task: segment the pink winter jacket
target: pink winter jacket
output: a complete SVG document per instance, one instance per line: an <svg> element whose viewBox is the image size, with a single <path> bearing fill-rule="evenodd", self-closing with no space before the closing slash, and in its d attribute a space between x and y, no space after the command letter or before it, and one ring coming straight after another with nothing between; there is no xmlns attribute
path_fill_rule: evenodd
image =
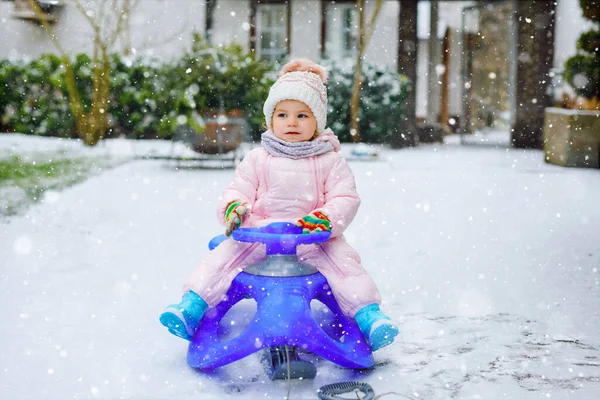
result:
<svg viewBox="0 0 600 400"><path fill-rule="evenodd" d="M356 190L354 175L339 151L340 145L336 136L332 134L325 134L316 139L331 142L335 150L320 155L295 160L283 157L273 157L262 147L254 149L247 154L237 168L233 182L225 189L217 210L219 220L224 224L225 210L232 201L243 201L251 205L250 214L244 219L243 226L248 227L264 226L272 222L293 222L314 211L320 211L328 217L332 224L332 238L340 236L355 217L361 201Z"/></svg>
<svg viewBox="0 0 600 400"><path fill-rule="evenodd" d="M344 158L337 151L340 147L336 135L321 135L318 140L330 141L334 146L334 151L306 158L294 159L272 156L262 147L249 152L237 169L234 180L225 190L218 206L218 217L223 224L226 207L233 201L245 201L253 207L241 226L246 227L256 227L279 221L294 222L313 211L318 210L327 215L332 224L332 239L319 245L301 246L298 250L298 256L302 261L317 267L327 280L332 292L345 315L352 317L361 309L370 304L380 304L381 297L373 280L362 265L359 254L345 241L342 234L356 215L360 202L356 191L354 177ZM184 292L192 290L204 299L210 307L216 306L225 296L241 267L254 264L264 259L265 255L264 247L258 247L252 244L226 240L209 254L194 270L184 285Z"/></svg>

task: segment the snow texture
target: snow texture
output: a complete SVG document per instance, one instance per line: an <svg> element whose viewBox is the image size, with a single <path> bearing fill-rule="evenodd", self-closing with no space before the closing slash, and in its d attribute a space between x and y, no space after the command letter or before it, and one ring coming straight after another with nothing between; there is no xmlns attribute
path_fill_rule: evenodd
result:
<svg viewBox="0 0 600 400"><path fill-rule="evenodd" d="M366 371L345 370L323 360L315 360L319 371L314 381L292 381L290 399L316 399L319 386L349 380L368 382L384 399L600 399L600 174L598 170L561 168L544 163L542 151L509 149L506 134L498 133L471 137L462 146L454 136L447 143L394 151L377 147L377 157L351 157L352 145L344 145L364 203L347 232L347 239L358 251L383 294L382 309L398 323L401 331L396 343L375 353L376 367ZM36 151L104 154L132 158L130 162L91 177L87 181L46 197L22 214L0 221L0 342L3 346L0 362L0 399L285 399L289 384L268 381L258 353L210 373L195 371L186 365L186 342L170 335L157 319L164 306L180 299L182 281L198 261L208 253L207 242L222 231L214 213L220 193L233 177L232 169L175 168L171 161L138 159L144 155L169 155L170 142L110 140L93 149L83 148L79 142L17 135L0 135L0 154ZM233 318L248 316L242 307Z"/></svg>

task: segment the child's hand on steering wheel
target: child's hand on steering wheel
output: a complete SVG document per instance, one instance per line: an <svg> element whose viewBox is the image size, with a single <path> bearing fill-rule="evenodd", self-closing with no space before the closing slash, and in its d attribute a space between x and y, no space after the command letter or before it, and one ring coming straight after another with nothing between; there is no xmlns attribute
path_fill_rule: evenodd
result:
<svg viewBox="0 0 600 400"><path fill-rule="evenodd" d="M225 236L229 237L233 231L241 226L244 217L248 212L250 210L250 206L245 202L235 201L230 203L226 210L225 217L225 228L226 226Z"/></svg>
<svg viewBox="0 0 600 400"><path fill-rule="evenodd" d="M331 232L331 223L329 219L322 213L318 211L314 211L306 216L302 218L297 220L294 224L299 227L303 228L303 233L324 232Z"/></svg>

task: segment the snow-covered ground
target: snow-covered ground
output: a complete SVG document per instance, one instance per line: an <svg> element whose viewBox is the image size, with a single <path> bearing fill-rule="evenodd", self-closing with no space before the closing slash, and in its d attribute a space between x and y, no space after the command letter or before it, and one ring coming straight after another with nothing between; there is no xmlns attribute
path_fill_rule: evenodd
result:
<svg viewBox="0 0 600 400"><path fill-rule="evenodd" d="M382 292L384 310L400 325L401 333L395 344L375 353L376 367L368 371L349 371L318 360L318 376L312 381L292 381L290 399L316 399L321 385L355 379L371 384L378 395L393 392L383 398L434 399L599 399L600 390L600 170L561 168L544 163L541 151L508 149L506 134L492 134L461 145L455 136L443 144L394 151L381 148L379 158L366 161L350 160L364 202L346 237L358 251ZM0 220L0 399L258 399L284 399L288 383L268 381L257 354L208 374L186 367L186 342L170 335L157 321L164 306L179 299L182 281L207 251L207 241L221 231L214 213L218 195L232 177L232 170L176 169L170 161L136 159L58 193L49 193L23 215ZM112 140L94 149L82 149L80 143L15 135L0 135L0 153L66 151L72 153L110 154L121 157L169 154L170 142ZM344 151L349 154L353 147L345 144Z"/></svg>

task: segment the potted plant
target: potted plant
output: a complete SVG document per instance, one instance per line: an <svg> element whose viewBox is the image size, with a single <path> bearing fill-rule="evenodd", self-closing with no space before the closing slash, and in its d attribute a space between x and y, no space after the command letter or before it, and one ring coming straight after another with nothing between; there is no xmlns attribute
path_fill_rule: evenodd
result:
<svg viewBox="0 0 600 400"><path fill-rule="evenodd" d="M246 53L241 46L235 44L213 47L195 33L192 50L177 62L173 70L177 84L180 88L177 92L179 99L177 112L179 121L186 125L187 140L195 151L208 154L221 154L235 149L241 142L243 133L248 129L252 132L261 130L262 116L262 103L267 96L270 85L273 81L271 66L263 61L256 60L253 54Z"/></svg>
<svg viewBox="0 0 600 400"><path fill-rule="evenodd" d="M582 34L577 43L578 54L568 59L565 65L564 78L573 89L576 95L580 97L580 101L572 102L572 109L547 108L545 112L544 141L545 160L550 163L565 166L600 168L600 0L580 0L580 5L583 11L583 16L594 24L592 29Z"/></svg>

